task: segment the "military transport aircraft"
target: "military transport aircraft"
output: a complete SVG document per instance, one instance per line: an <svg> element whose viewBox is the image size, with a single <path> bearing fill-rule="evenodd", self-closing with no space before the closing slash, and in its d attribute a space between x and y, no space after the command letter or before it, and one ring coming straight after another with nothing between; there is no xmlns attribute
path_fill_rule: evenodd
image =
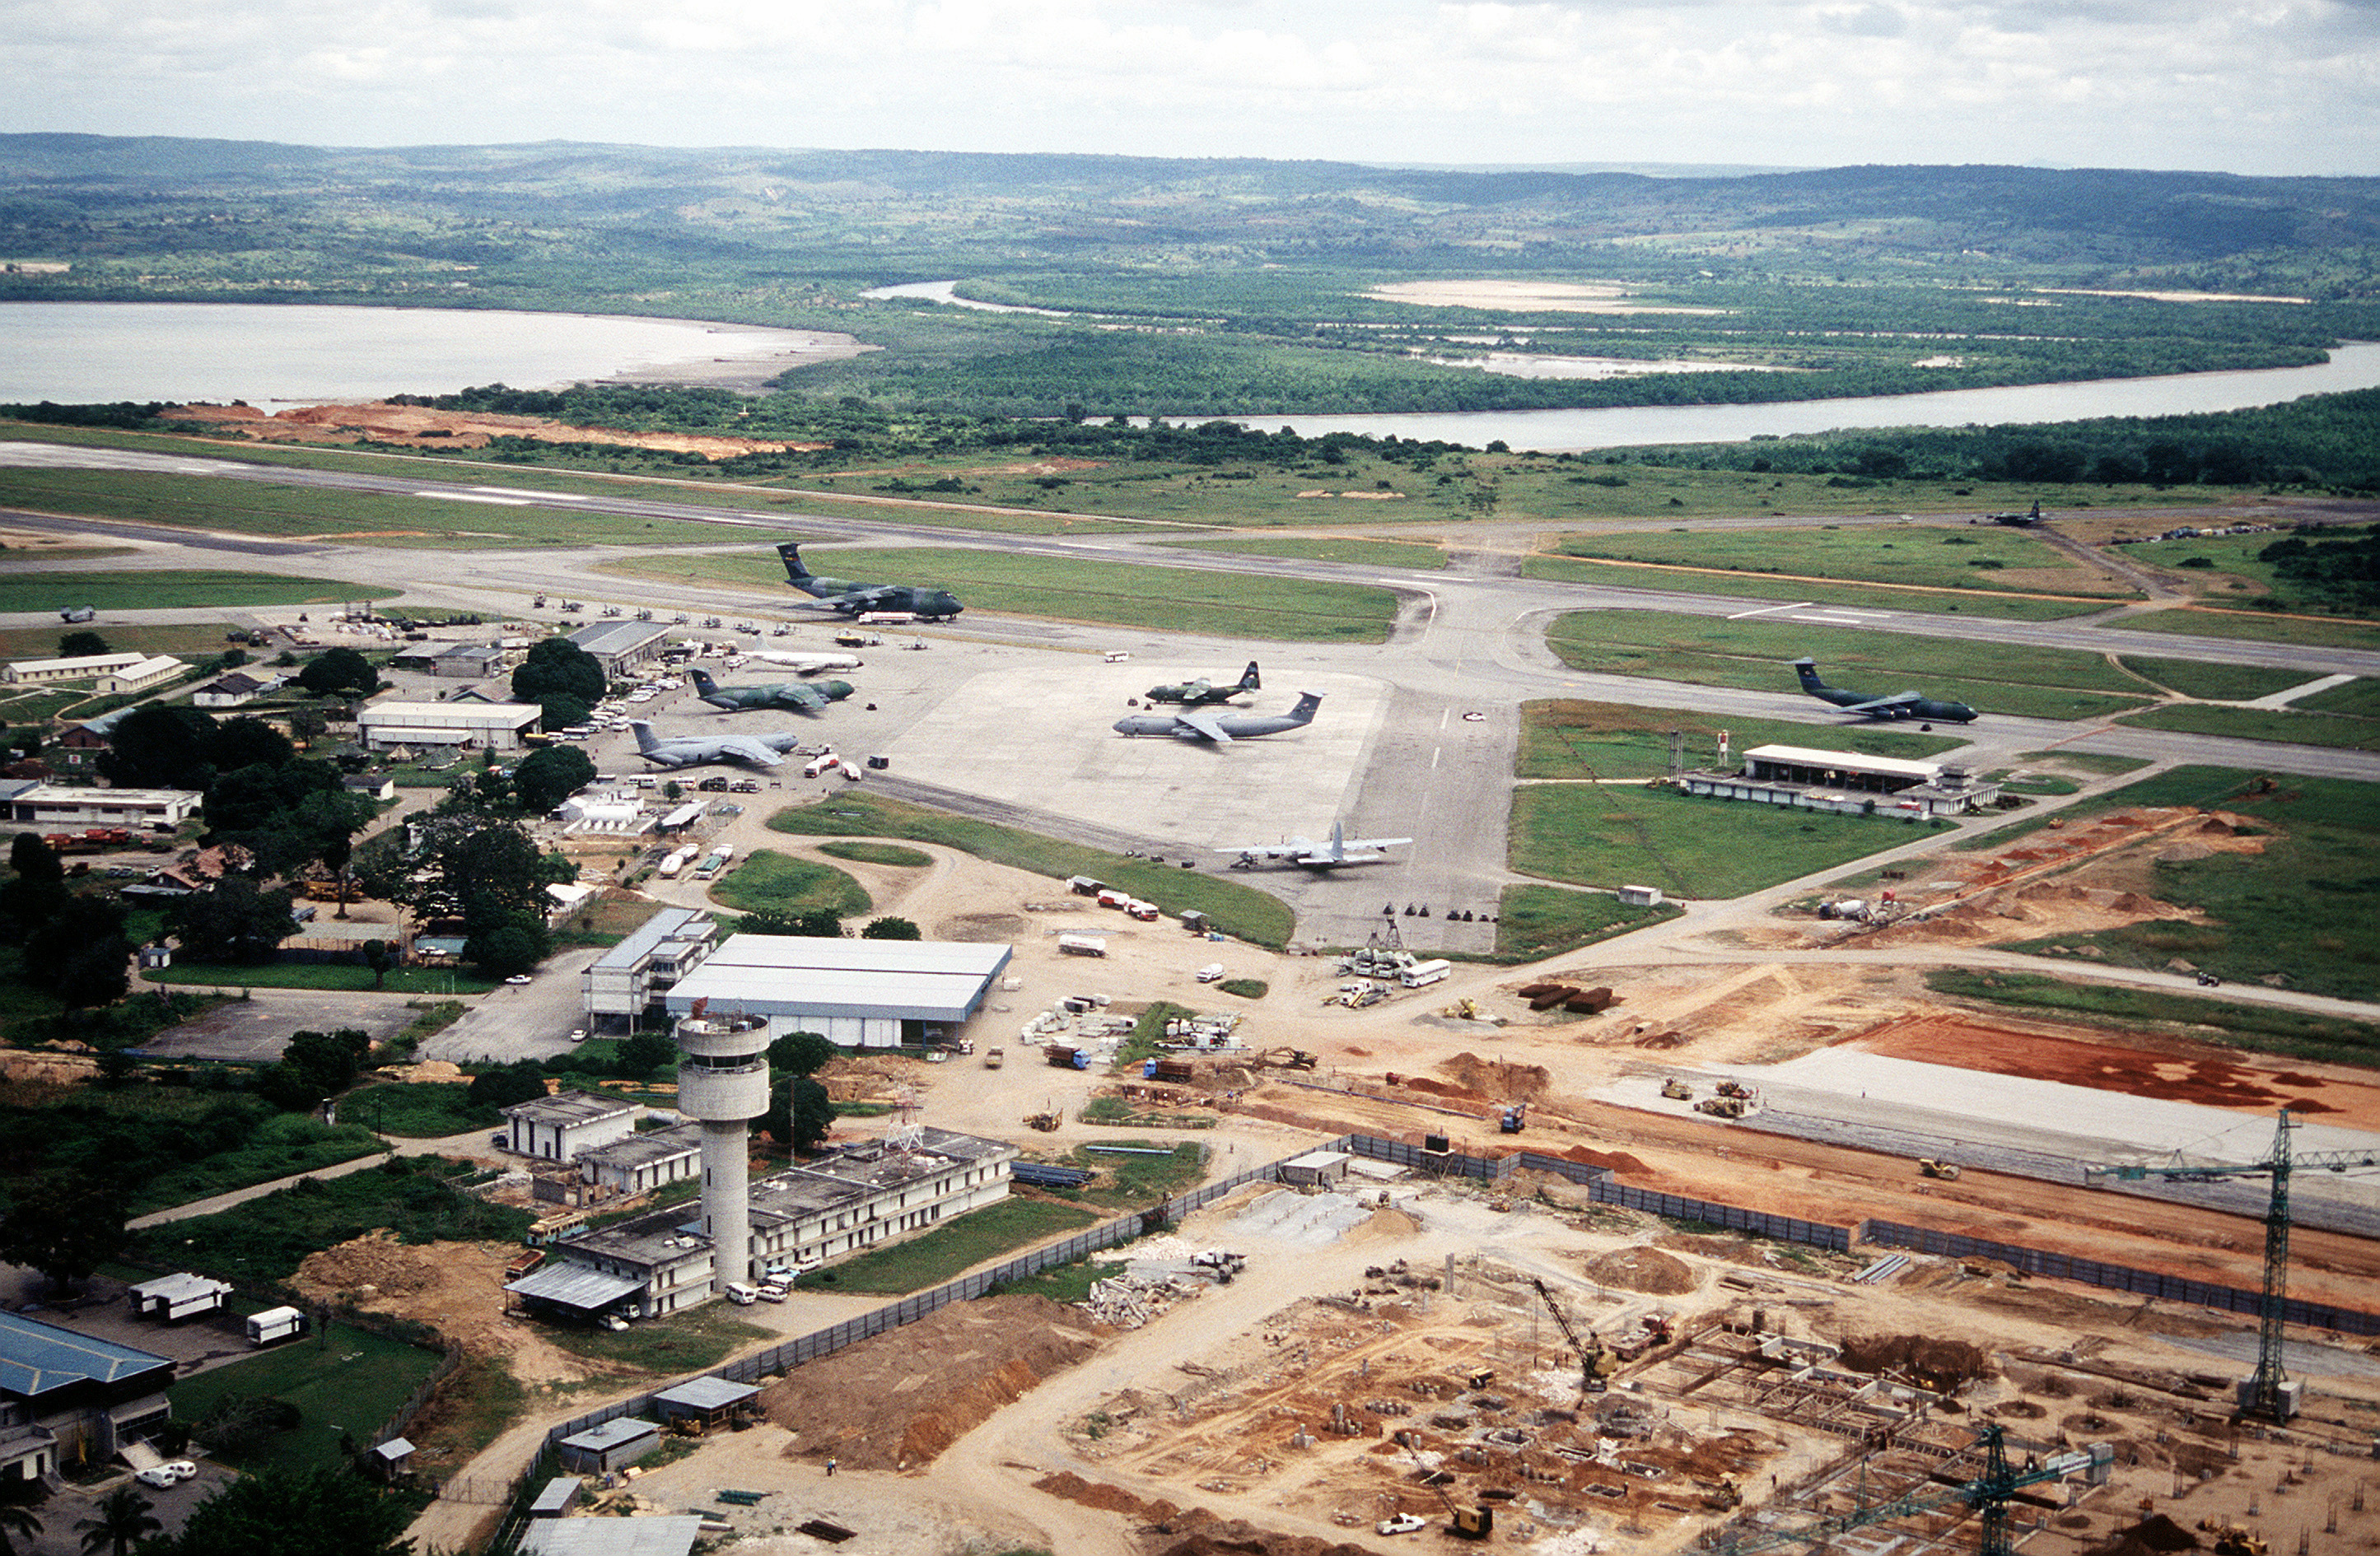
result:
<svg viewBox="0 0 2380 1556"><path fill-rule="evenodd" d="M864 662L857 655L796 652L783 650L752 649L746 651L747 657L766 663L792 669L802 675L810 675L832 669L860 669Z"/></svg>
<svg viewBox="0 0 2380 1556"><path fill-rule="evenodd" d="M1148 689L1144 695L1150 704L1177 704L1193 707L1223 703L1243 692L1261 690L1257 661L1251 659L1237 682L1218 686L1205 677L1183 683L1159 685Z"/></svg>
<svg viewBox="0 0 2380 1556"><path fill-rule="evenodd" d="M2043 512L2039 499L2034 499L2028 512L1991 513L1985 516L1995 524L2016 527L2032 527L2046 522L2046 516Z"/></svg>
<svg viewBox="0 0 2380 1556"><path fill-rule="evenodd" d="M776 547L792 586L848 615L868 612L908 613L926 621L948 620L961 613L964 606L946 590L915 585L870 585L812 574L798 558L798 542L785 542Z"/></svg>
<svg viewBox="0 0 2380 1556"><path fill-rule="evenodd" d="M830 703L849 697L855 689L844 680L825 680L814 683L790 682L721 687L702 669L692 669L689 672L700 702L726 712L776 708L817 713Z"/></svg>
<svg viewBox="0 0 2380 1556"><path fill-rule="evenodd" d="M1846 711L1878 719L1918 719L1926 721L1970 722L1978 717L1976 710L1962 702L1929 699L1912 690L1881 697L1838 687L1828 687L1819 679L1814 659L1806 657L1793 661L1804 693Z"/></svg>
<svg viewBox="0 0 2380 1556"><path fill-rule="evenodd" d="M1310 725L1321 698L1319 694L1304 693L1292 711L1285 715L1222 714L1205 708L1185 708L1179 712L1125 717L1112 725L1115 731L1128 736L1168 735L1186 741L1205 741L1221 744Z"/></svg>
<svg viewBox="0 0 2380 1556"><path fill-rule="evenodd" d="M636 719L630 726L636 736L639 756L665 768L734 762L762 767L776 767L784 754L801 744L804 736L792 731L758 735L656 737L650 723Z"/></svg>
<svg viewBox="0 0 2380 1556"><path fill-rule="evenodd" d="M1307 869L1326 869L1343 864L1384 862L1387 856L1379 850L1391 847L1408 845L1415 840L1409 838L1344 839L1342 824L1335 822L1328 844L1318 844L1299 835L1278 844L1224 847L1215 851L1237 854L1232 869L1249 869L1265 861L1284 861Z"/></svg>

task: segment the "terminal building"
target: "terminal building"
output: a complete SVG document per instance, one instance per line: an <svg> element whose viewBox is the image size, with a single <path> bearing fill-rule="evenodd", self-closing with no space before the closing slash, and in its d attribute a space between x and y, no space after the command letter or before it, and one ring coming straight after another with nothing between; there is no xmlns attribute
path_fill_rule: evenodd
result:
<svg viewBox="0 0 2380 1556"><path fill-rule="evenodd" d="M603 954L582 973L582 1001L591 1027L599 1018L616 1018L631 1021L644 1015L686 976L701 966L717 945L717 924L708 914L694 909L664 908Z"/></svg>
<svg viewBox="0 0 2380 1556"><path fill-rule="evenodd" d="M815 1032L844 1047L914 1047L946 1041L980 1009L1012 959L1012 948L1004 944L913 942L736 935L721 944L695 971L678 979L664 995L667 1010L680 1019L696 1013L698 1001L708 1011L765 1019L770 1039L797 1031Z"/></svg>
<svg viewBox="0 0 2380 1556"><path fill-rule="evenodd" d="M1984 808L1998 801L2001 790L1996 781L1978 778L1966 767L1787 745L1765 745L1745 750L1742 772L1688 771L1678 776L1679 788L1687 794L1763 802L1784 807L1914 819L1960 815Z"/></svg>

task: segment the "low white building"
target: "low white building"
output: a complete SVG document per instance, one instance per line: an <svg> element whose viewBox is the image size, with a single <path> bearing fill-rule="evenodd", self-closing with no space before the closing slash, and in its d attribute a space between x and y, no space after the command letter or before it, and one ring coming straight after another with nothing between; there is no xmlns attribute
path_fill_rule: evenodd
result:
<svg viewBox="0 0 2380 1556"><path fill-rule="evenodd" d="M1 673L8 682L25 684L43 684L91 681L128 669L143 662L149 656L133 652L65 657L50 657L7 662Z"/></svg>
<svg viewBox="0 0 2380 1556"><path fill-rule="evenodd" d="M573 1090L510 1105L502 1111L507 1122L507 1149L524 1156L553 1162L574 1162L587 1152L632 1135L638 1104L614 1098Z"/></svg>
<svg viewBox="0 0 2380 1556"><path fill-rule="evenodd" d="M0 783L0 812L13 821L40 827L81 828L106 826L170 831L199 812L204 796L197 790L90 788L17 780Z"/></svg>
<svg viewBox="0 0 2380 1556"><path fill-rule="evenodd" d="M139 692L167 683L180 677L188 668L183 661L169 655L140 658L135 664L102 675L96 682L97 691L105 694L123 694Z"/></svg>
<svg viewBox="0 0 2380 1556"><path fill-rule="evenodd" d="M582 998L588 1018L642 1016L682 979L702 964L716 946L717 925L707 914L693 909L669 908L660 911L614 947L608 949L582 973Z"/></svg>
<svg viewBox="0 0 2380 1556"><path fill-rule="evenodd" d="M464 701L434 703L382 702L365 706L357 715L359 742L369 749L384 750L398 746L457 746L500 751L521 750L524 734L541 718L541 709L535 704L486 704Z"/></svg>
<svg viewBox="0 0 2380 1556"><path fill-rule="evenodd" d="M633 1133L607 1144L582 1151L577 1159L585 1181L606 1192L605 1197L631 1197L699 1175L700 1126L689 1123L664 1129Z"/></svg>
<svg viewBox="0 0 2380 1556"><path fill-rule="evenodd" d="M1012 958L1012 947L1002 944L885 941L737 935L723 942L698 969L669 990L665 1001L672 1016L687 1017L698 1000L708 1000L708 1009L766 1019L771 1038L795 1031L816 1032L844 1047L917 1046L945 1040L980 1008Z"/></svg>
<svg viewBox="0 0 2380 1556"><path fill-rule="evenodd" d="M1678 779L1682 791L1694 795L1755 802L1782 807L1908 818L1949 816L1971 812L1996 802L2001 790L1997 782L1977 778L1967 768L1936 763L1872 756L1847 752L1773 744L1746 749L1741 773L1687 771Z"/></svg>

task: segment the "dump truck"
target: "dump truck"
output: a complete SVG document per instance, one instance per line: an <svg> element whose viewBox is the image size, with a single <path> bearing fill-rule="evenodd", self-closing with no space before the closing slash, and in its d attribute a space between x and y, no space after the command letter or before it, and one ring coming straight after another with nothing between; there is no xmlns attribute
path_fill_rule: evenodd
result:
<svg viewBox="0 0 2380 1556"><path fill-rule="evenodd" d="M1664 1082L1661 1088L1661 1095L1665 1098L1672 1100L1691 1100L1693 1096L1693 1089L1684 1082L1675 1078L1670 1078Z"/></svg>
<svg viewBox="0 0 2380 1556"><path fill-rule="evenodd" d="M1958 1180L1961 1175L1961 1168L1955 1163L1940 1159L1919 1159L1918 1164L1922 1176L1949 1181Z"/></svg>
<svg viewBox="0 0 2380 1556"><path fill-rule="evenodd" d="M1741 1119L1751 1110L1751 1104L1747 1099L1732 1096L1716 1096L1699 1101L1694 1105L1698 1113L1725 1119Z"/></svg>
<svg viewBox="0 0 2380 1556"><path fill-rule="evenodd" d="M1090 1054L1073 1046L1048 1045L1045 1049L1045 1060L1050 1067L1081 1070L1087 1070L1090 1065Z"/></svg>

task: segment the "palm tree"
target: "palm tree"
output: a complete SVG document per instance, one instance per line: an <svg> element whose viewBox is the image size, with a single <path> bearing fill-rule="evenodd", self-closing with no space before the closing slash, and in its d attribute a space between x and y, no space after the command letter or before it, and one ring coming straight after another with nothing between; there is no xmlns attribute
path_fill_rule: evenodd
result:
<svg viewBox="0 0 2380 1556"><path fill-rule="evenodd" d="M127 1556L133 1543L164 1529L163 1524L151 1512L151 1502L129 1485L120 1485L97 1502L95 1516L78 1521L76 1527L80 1533L80 1546L84 1556L97 1556L104 1549L111 1556Z"/></svg>
<svg viewBox="0 0 2380 1556"><path fill-rule="evenodd" d="M20 1556L15 1540L21 1538L29 1540L42 1534L42 1523L30 1507L20 1502L0 1502L0 1556Z"/></svg>

